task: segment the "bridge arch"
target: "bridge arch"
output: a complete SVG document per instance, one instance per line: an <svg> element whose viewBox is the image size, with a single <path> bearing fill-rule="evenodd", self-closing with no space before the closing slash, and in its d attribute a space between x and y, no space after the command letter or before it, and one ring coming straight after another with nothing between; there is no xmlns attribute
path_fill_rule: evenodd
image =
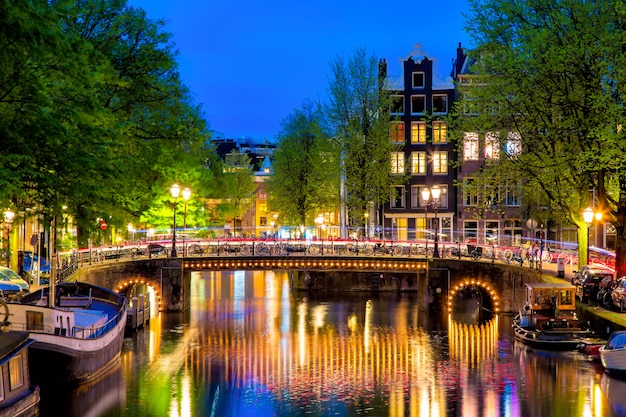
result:
<svg viewBox="0 0 626 417"><path fill-rule="evenodd" d="M500 297L489 281L481 279L462 279L464 280L457 281L449 290L447 301L447 308L449 313L451 313L453 309L455 300L464 290L477 291L482 295L486 295L489 303L485 303L484 305L490 306L492 311L497 314L500 312Z"/></svg>

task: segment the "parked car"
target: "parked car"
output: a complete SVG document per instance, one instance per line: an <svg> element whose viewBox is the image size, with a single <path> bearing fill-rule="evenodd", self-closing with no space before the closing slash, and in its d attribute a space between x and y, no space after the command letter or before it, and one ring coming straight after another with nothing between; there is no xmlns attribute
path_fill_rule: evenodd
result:
<svg viewBox="0 0 626 417"><path fill-rule="evenodd" d="M30 292L29 285L25 280L12 270L6 267L0 267L0 281L16 284L21 288L22 292Z"/></svg>
<svg viewBox="0 0 626 417"><path fill-rule="evenodd" d="M615 273L613 269L607 266L600 264L583 265L578 271L572 271L575 273L572 277L571 282L573 285L577 285L581 283L583 279L590 275L598 274L606 276L610 274L610 275L614 277Z"/></svg>
<svg viewBox="0 0 626 417"><path fill-rule="evenodd" d="M11 282L5 281L0 280L0 298L9 298L14 297L20 295L22 291L21 287L17 284Z"/></svg>
<svg viewBox="0 0 626 417"><path fill-rule="evenodd" d="M576 275L574 279L574 284L576 287L576 297L582 302L587 302L590 300L597 301L597 296L602 284L603 286L612 285L614 278L614 272L610 269L601 267L597 268L591 267L583 267Z"/></svg>
<svg viewBox="0 0 626 417"><path fill-rule="evenodd" d="M611 299L614 306L622 311L626 308L626 275L617 280L611 291Z"/></svg>

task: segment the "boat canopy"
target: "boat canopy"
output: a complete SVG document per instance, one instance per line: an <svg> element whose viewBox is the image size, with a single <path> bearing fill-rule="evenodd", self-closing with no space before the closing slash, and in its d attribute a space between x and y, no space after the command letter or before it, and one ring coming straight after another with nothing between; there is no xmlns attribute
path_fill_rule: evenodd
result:
<svg viewBox="0 0 626 417"><path fill-rule="evenodd" d="M608 343L607 344L607 348L612 349L616 349L625 348L626 346L626 331L619 331L617 332L613 332L609 339Z"/></svg>

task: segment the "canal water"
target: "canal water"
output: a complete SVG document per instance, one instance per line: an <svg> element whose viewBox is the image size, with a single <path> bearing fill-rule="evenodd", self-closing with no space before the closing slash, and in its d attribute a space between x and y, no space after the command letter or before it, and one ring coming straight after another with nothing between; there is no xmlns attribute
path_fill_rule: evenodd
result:
<svg viewBox="0 0 626 417"><path fill-rule="evenodd" d="M191 286L191 309L187 313L154 315L148 327L125 340L120 363L101 381L74 389L42 384L40 417L140 417L349 416L491 416L576 416L593 417L626 415L626 381L607 377L598 366L578 352L557 353L533 350L513 340L510 315L492 316L480 309L481 295L473 292L456 301L453 314L419 312L414 294L312 294L291 292L286 272L235 272L194 274Z"/></svg>

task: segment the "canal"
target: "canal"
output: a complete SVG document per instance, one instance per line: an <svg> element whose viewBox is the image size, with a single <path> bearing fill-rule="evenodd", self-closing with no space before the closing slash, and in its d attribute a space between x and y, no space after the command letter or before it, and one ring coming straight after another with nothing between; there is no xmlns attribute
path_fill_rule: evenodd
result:
<svg viewBox="0 0 626 417"><path fill-rule="evenodd" d="M469 293L459 300L452 314L421 312L411 294L322 294L292 293L286 272L234 272L194 274L191 286L192 308L187 313L154 315L147 327L125 340L121 361L103 380L73 389L42 384L40 416L96 417L287 416L574 416L626 416L626 382L606 376L598 366L578 352L555 353L532 350L514 341L510 316L491 316L480 309L480 294Z"/></svg>

